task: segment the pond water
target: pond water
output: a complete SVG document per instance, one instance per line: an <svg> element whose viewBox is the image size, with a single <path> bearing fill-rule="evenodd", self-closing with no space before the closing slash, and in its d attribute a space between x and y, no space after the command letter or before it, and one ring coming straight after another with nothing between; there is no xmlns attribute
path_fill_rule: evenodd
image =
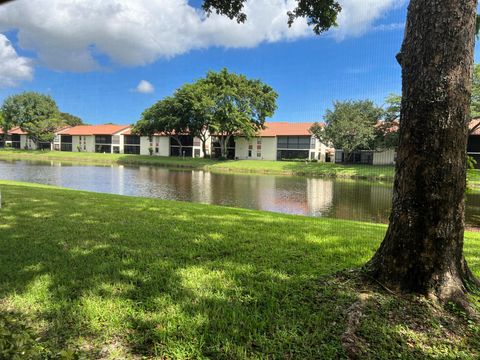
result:
<svg viewBox="0 0 480 360"><path fill-rule="evenodd" d="M316 217L327 217L374 222L387 222L391 204L392 187L390 183L283 176L223 174L201 171L181 170L150 166L101 166L74 164L57 162L21 161L0 161L0 179L31 182L106 193L196 202L311 216ZM468 226L480 227L480 193L467 194L466 221Z"/></svg>

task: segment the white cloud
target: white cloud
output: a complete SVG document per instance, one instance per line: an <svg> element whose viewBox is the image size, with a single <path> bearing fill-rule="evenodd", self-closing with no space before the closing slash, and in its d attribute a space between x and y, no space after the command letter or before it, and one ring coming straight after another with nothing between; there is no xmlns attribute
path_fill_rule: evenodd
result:
<svg viewBox="0 0 480 360"><path fill-rule="evenodd" d="M33 79L33 68L31 60L24 57L19 56L6 36L0 33L0 87L11 87L18 86L20 82Z"/></svg>
<svg viewBox="0 0 480 360"><path fill-rule="evenodd" d="M144 80L141 80L134 91L145 94L149 94L154 92L155 90L154 86L148 81Z"/></svg>
<svg viewBox="0 0 480 360"><path fill-rule="evenodd" d="M313 36L304 19L298 19L292 28L288 29L286 12L295 6L297 0L251 0L246 3L245 10L249 19L244 25L215 14L206 18L202 11L189 5L188 0L18 0L0 7L0 31L18 30L19 47L37 52L40 61L52 69L75 71L88 71L100 68L94 54L106 55L113 63L130 66L144 65L161 58L169 58L192 50L218 46L227 48L254 47L264 42L273 42L293 40L309 36ZM339 40L349 36L358 36L368 31L374 21L379 18L387 11L405 0L341 0L343 10L339 17L339 28L332 31L332 35Z"/></svg>
<svg viewBox="0 0 480 360"><path fill-rule="evenodd" d="M332 30L331 32L332 36L338 40L342 40L348 37L357 37L362 35L371 30L375 21L383 17L389 10L401 7L406 3L406 0L338 0L342 7L342 10L338 17L338 28Z"/></svg>

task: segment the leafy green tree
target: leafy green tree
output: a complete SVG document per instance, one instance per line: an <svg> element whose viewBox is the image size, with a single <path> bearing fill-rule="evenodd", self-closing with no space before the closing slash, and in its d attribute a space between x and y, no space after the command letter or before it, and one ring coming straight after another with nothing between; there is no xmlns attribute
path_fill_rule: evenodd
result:
<svg viewBox="0 0 480 360"><path fill-rule="evenodd" d="M327 30L336 25L337 16L341 9L340 4L334 0L297 0L297 6L291 11L287 13L289 26L292 26L294 22L297 18L306 18L315 33L319 34ZM242 11L246 0L204 0L203 7L207 14L214 12L228 16L231 19L236 19L240 24L247 20L246 14Z"/></svg>
<svg viewBox="0 0 480 360"><path fill-rule="evenodd" d="M203 152L207 153L205 144L210 134L218 137L221 149L221 157L227 157L227 144L230 138L235 135L240 135L248 138L254 136L263 128L266 118L272 116L276 108L276 99L278 95L271 87L258 80L251 80L242 75L231 73L224 69L219 72L209 72L206 77L192 84L186 84L179 89L171 96L163 99L142 114L142 118L135 127L137 132L147 134L158 132L173 136L182 148L181 140L178 134L188 133L199 138L202 142Z"/></svg>
<svg viewBox="0 0 480 360"><path fill-rule="evenodd" d="M59 116L63 124L74 127L72 126L84 125L84 124L83 120L79 117L65 112L60 112Z"/></svg>
<svg viewBox="0 0 480 360"><path fill-rule="evenodd" d="M351 158L352 153L357 150L371 150L375 149L377 136L376 126L383 114L383 110L375 105L371 100L361 100L359 101L348 101L342 102L338 101L334 102L334 110L327 110L325 117L325 127L315 123L310 130L320 141L326 144L331 144L338 149L342 149L345 153L347 163Z"/></svg>
<svg viewBox="0 0 480 360"><path fill-rule="evenodd" d="M376 143L375 147L378 149L384 149L395 148L398 146L399 138L399 126L401 107L401 95L391 94L385 99L385 108L383 117L383 121L379 122L376 127Z"/></svg>
<svg viewBox="0 0 480 360"><path fill-rule="evenodd" d="M264 126L266 118L273 116L276 109L276 101L278 94L268 85L258 80L251 80L242 75L231 73L225 68L219 72L209 72L204 80L199 81L206 86L213 101L213 106L209 111L211 118L210 131L218 137L220 145L222 157L227 157L227 145L231 137L235 135L243 136L247 138L254 137Z"/></svg>
<svg viewBox="0 0 480 360"><path fill-rule="evenodd" d="M9 127L18 126L27 133L30 138L37 144L40 142L49 142L53 140L56 131L61 124L58 107L53 99L49 96L34 92L24 92L24 93L8 97L4 102L1 109L5 121Z"/></svg>
<svg viewBox="0 0 480 360"><path fill-rule="evenodd" d="M134 133L146 135L150 137L157 133L160 133L175 139L179 145L181 155L183 152L183 145L181 139L181 135L188 132L188 123L183 115L184 111L181 104L175 96L167 97L159 101L149 108L144 111L140 120L134 125L133 129Z"/></svg>
<svg viewBox="0 0 480 360"><path fill-rule="evenodd" d="M179 104L179 113L180 115L188 125L188 130L191 135L200 139L204 156L207 155L206 143L210 136L210 130L213 120L214 99L211 95L212 91L211 86L200 80L192 84L186 84L176 91L174 95Z"/></svg>
<svg viewBox="0 0 480 360"><path fill-rule="evenodd" d="M475 64L474 67L472 79L472 91L470 107L470 116L471 118L475 118L480 117L480 64Z"/></svg>
<svg viewBox="0 0 480 360"><path fill-rule="evenodd" d="M464 199L466 176L466 143L467 125L465 120L469 115L469 107L475 36L480 28L477 13L477 0L411 0L408 8L405 34L401 49L396 58L402 69L402 128L398 150L392 211L388 231L379 249L365 268L373 278L397 290L427 294L444 301L452 300L464 305L468 288L466 284L480 284L470 271L463 255ZM289 15L289 24L298 17L305 17L317 34L335 25L340 6L335 0L297 0L297 6ZM245 0L203 0L203 7L208 12L216 11L240 22L247 21L246 15L242 11ZM453 145L439 149L440 140L447 141Z"/></svg>
<svg viewBox="0 0 480 360"><path fill-rule="evenodd" d="M393 94L389 94L385 100L385 103L386 107L384 113L384 120L388 122L399 121L400 117L401 109L401 103L402 99L401 95L395 94L391 93Z"/></svg>

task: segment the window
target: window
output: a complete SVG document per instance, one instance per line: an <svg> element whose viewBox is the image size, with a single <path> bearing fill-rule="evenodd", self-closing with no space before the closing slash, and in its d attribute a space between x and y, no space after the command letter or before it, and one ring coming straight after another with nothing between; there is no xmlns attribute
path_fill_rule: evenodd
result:
<svg viewBox="0 0 480 360"><path fill-rule="evenodd" d="M98 135L96 136L95 137L95 143L98 144L112 144L112 136L106 135Z"/></svg>
<svg viewBox="0 0 480 360"><path fill-rule="evenodd" d="M73 151L72 140L72 136L66 135L61 135L61 139L60 150L63 151L69 152Z"/></svg>
<svg viewBox="0 0 480 360"><path fill-rule="evenodd" d="M315 149L316 147L316 138L312 136L311 139L310 147L311 149Z"/></svg>
<svg viewBox="0 0 480 360"><path fill-rule="evenodd" d="M250 150L252 149L248 150L248 157L252 157L252 150Z"/></svg>
<svg viewBox="0 0 480 360"><path fill-rule="evenodd" d="M309 136L283 136L277 138L277 148L282 149L310 149L311 143L311 137Z"/></svg>
<svg viewBox="0 0 480 360"><path fill-rule="evenodd" d="M140 146L130 145L125 145L124 148L124 153L127 154L140 154Z"/></svg>
<svg viewBox="0 0 480 360"><path fill-rule="evenodd" d="M72 141L72 136L64 135L62 135L61 138L61 142L64 143L70 143L71 145Z"/></svg>
<svg viewBox="0 0 480 360"><path fill-rule="evenodd" d="M62 142L60 146L60 150L62 151L71 152L73 148L72 149L72 144L70 143L64 143Z"/></svg>
<svg viewBox="0 0 480 360"><path fill-rule="evenodd" d="M257 138L257 145L261 145L262 143L262 138Z"/></svg>
<svg viewBox="0 0 480 360"><path fill-rule="evenodd" d="M132 135L125 135L124 138L124 143L130 145L140 145L140 136Z"/></svg>
<svg viewBox="0 0 480 360"><path fill-rule="evenodd" d="M95 145L95 152L98 153L111 153L111 145Z"/></svg>
<svg viewBox="0 0 480 360"><path fill-rule="evenodd" d="M159 149L157 146L155 149L155 153L159 153Z"/></svg>
<svg viewBox="0 0 480 360"><path fill-rule="evenodd" d="M257 152L257 157L260 158L261 156L261 152Z"/></svg>

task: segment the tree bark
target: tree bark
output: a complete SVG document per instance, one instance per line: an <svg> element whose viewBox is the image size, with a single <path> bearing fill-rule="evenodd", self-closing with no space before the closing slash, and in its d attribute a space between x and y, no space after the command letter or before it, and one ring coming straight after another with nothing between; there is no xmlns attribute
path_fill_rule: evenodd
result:
<svg viewBox="0 0 480 360"><path fill-rule="evenodd" d="M181 142L179 137L175 136L172 137L175 139L179 146L179 156L182 157L183 157L183 147L182 142Z"/></svg>
<svg viewBox="0 0 480 360"><path fill-rule="evenodd" d="M392 208L389 227L382 244L366 267L376 279L395 290L433 295L443 301L463 299L469 284L477 283L469 269L463 256L464 228L464 196L466 188L466 154L473 59L477 0L410 0L404 40L399 58L402 68L402 101L398 148Z"/></svg>

